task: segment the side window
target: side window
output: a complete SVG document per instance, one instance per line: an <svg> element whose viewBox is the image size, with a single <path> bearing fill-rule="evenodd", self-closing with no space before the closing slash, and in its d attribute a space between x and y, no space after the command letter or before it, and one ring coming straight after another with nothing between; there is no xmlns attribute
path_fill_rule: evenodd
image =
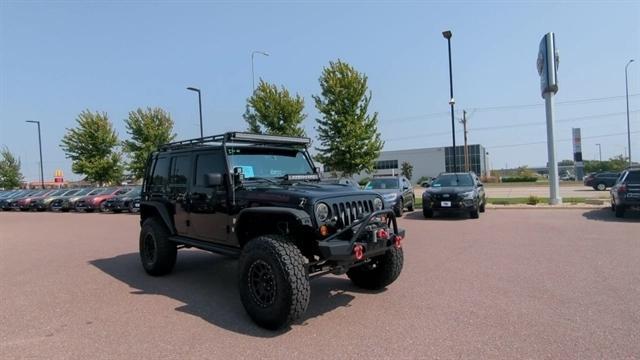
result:
<svg viewBox="0 0 640 360"><path fill-rule="evenodd" d="M172 194L181 194L185 192L187 187L187 180L191 172L191 160L190 156L177 156L172 159L171 174L169 181L169 189Z"/></svg>
<svg viewBox="0 0 640 360"><path fill-rule="evenodd" d="M211 173L216 173L225 174L225 167L224 158L221 152L217 150L217 152L198 155L196 161L196 169L195 186L202 187L206 186L206 174Z"/></svg>
<svg viewBox="0 0 640 360"><path fill-rule="evenodd" d="M153 170L153 172L149 186L150 193L164 193L167 185L168 185L169 162L169 158L158 158Z"/></svg>

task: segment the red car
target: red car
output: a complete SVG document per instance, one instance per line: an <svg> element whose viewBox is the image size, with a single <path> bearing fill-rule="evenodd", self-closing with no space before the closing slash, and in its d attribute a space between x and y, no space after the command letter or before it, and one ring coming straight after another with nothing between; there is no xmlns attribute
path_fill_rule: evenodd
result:
<svg viewBox="0 0 640 360"><path fill-rule="evenodd" d="M114 197L118 195L122 195L131 190L130 188L124 188L119 187L115 188L106 188L96 194L90 196L86 196L76 201L75 206L75 210L78 211L92 212L96 210L100 210L102 205L105 201Z"/></svg>
<svg viewBox="0 0 640 360"><path fill-rule="evenodd" d="M46 197L56 191L58 191L56 189L52 189L50 190L43 190L28 197L18 199L16 205L17 208L21 211L26 211L30 210L30 207L32 202Z"/></svg>

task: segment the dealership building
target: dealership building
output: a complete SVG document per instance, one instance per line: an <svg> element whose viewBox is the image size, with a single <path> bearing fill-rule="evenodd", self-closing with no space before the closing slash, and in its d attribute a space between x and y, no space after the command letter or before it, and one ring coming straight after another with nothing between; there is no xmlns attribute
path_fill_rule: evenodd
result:
<svg viewBox="0 0 640 360"><path fill-rule="evenodd" d="M366 177L386 175L395 175L400 174L402 163L407 162L413 166L413 170L412 179L414 182L421 177L434 177L443 172L453 172L453 147L435 147L433 148L424 148L403 150L383 151L380 154L375 164L375 169L373 173L361 173L353 178L358 181ZM488 154L483 146L478 144L468 145L470 170L474 172L479 176L489 176ZM456 157L458 169L464 169L464 146L456 146Z"/></svg>

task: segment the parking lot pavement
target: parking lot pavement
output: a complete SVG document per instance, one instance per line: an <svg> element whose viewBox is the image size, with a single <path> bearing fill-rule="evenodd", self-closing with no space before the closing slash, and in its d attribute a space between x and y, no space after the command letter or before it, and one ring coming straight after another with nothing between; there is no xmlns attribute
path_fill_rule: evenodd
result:
<svg viewBox="0 0 640 360"><path fill-rule="evenodd" d="M270 332L256 327L244 312L236 288L236 262L201 251L181 250L175 271L170 276L154 278L143 273L137 254L138 217L126 215L31 213L0 213L0 355L2 359L26 358L61 359L330 358L548 358L568 359L640 357L640 216L617 220L608 209L590 210L489 210L477 220L462 218L423 219L419 212L407 213L399 223L407 229L404 272L386 291L372 292L355 289L344 276L331 276L313 280L310 306L302 321L282 332Z"/></svg>

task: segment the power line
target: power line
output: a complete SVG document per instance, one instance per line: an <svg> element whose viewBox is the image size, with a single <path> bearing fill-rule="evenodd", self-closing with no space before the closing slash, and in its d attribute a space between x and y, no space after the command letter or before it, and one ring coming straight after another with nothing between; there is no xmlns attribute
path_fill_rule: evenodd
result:
<svg viewBox="0 0 640 360"><path fill-rule="evenodd" d="M498 130L512 128L535 126L539 126L547 123L543 121L539 121L535 122L519 123L514 124L489 126L472 128L468 129L468 131L477 131ZM617 116L623 115L627 112L617 112L615 113L597 114L561 119L555 121L559 123L570 122L582 120L594 119ZM416 139L418 138L449 135L451 131L443 131L434 133L422 134L386 139L384 141L392 141ZM640 110L634 110L629 113L638 113Z"/></svg>
<svg viewBox="0 0 640 360"><path fill-rule="evenodd" d="M488 149L492 149L505 148L516 147L532 145L546 144L548 141L535 141L537 142L520 143L503 145L491 146L485 147ZM587 136L581 138L583 139L594 139L601 138L618 136L627 135L627 132L622 132L620 133L615 133L599 135ZM571 137L567 139L563 139L555 140L558 142L565 142L572 141ZM634 131L636 132L631 132L631 134L640 134L640 131Z"/></svg>
<svg viewBox="0 0 640 360"><path fill-rule="evenodd" d="M466 107L474 111L485 112L509 110L513 109L536 108L544 106L544 103L537 103L533 104L503 105L496 106L478 107ZM423 119L449 116L450 112L436 112L424 114L412 115L394 118L381 118L385 122L408 121L422 120ZM580 99L556 102L556 105L587 104L592 103L603 102L625 98L625 95L615 96ZM640 96L640 92L635 94L629 94L630 97Z"/></svg>

